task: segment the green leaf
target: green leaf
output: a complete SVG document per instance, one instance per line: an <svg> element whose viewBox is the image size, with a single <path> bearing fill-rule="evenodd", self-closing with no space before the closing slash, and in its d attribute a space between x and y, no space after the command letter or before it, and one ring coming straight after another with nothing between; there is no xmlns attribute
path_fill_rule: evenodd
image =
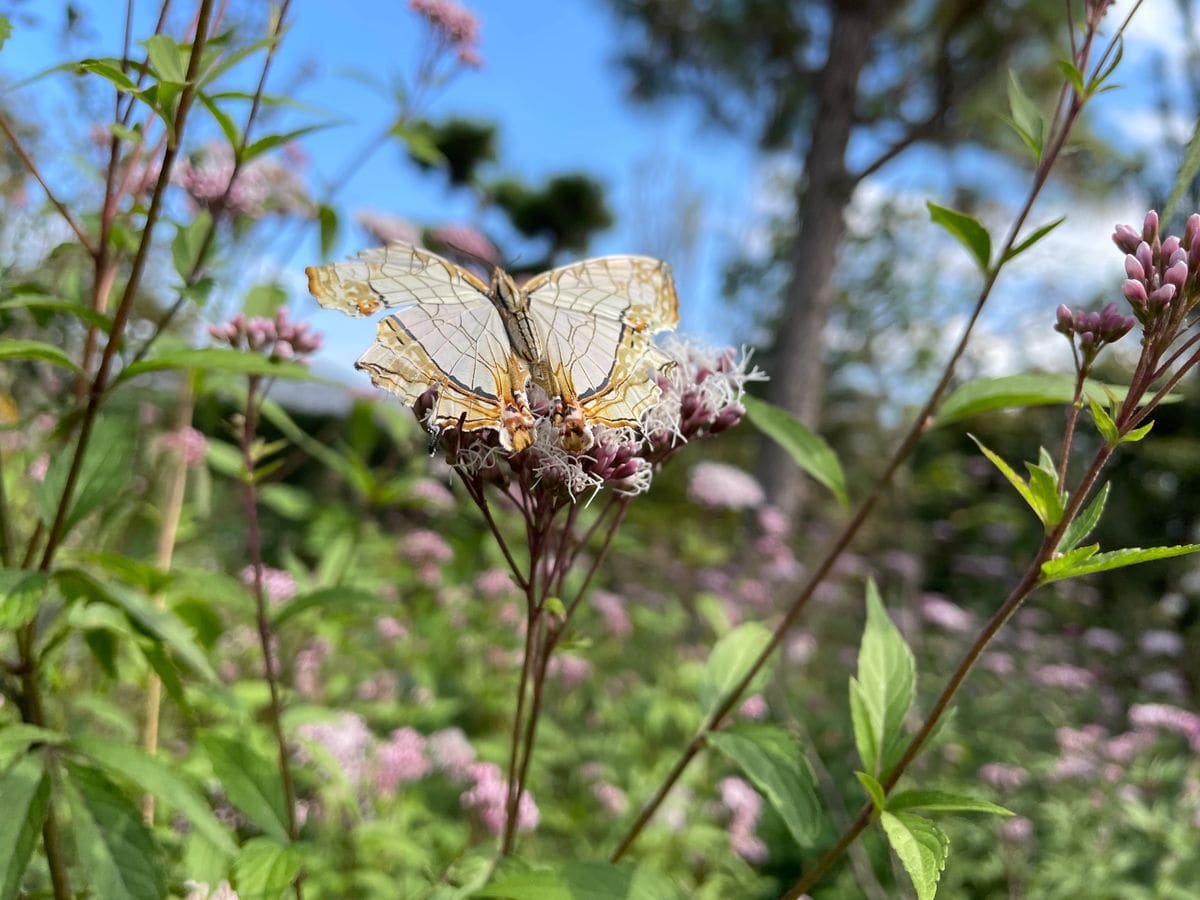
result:
<svg viewBox="0 0 1200 900"><path fill-rule="evenodd" d="M80 559L97 566L126 583L136 587L150 595L157 594L166 588L172 579L171 574L147 563L113 551L90 551L78 555Z"/></svg>
<svg viewBox="0 0 1200 900"><path fill-rule="evenodd" d="M1012 811L990 802L948 792L921 790L913 790L896 793L888 798L886 806L889 811L895 812L908 809L921 809L933 812L977 812L1008 816L1014 815Z"/></svg>
<svg viewBox="0 0 1200 900"><path fill-rule="evenodd" d="M881 815L881 824L894 851L912 880L918 900L933 900L949 851L949 839L941 829L928 819L909 813L895 813L884 811Z"/></svg>
<svg viewBox="0 0 1200 900"><path fill-rule="evenodd" d="M935 425L944 425L978 414L1001 409L1072 403L1074 396L1075 377L1071 375L1019 374L1010 376L974 380L959 387L947 397L937 411ZM1118 400L1124 397L1125 389L1089 379L1084 387L1089 398L1097 393L1111 391ZM1181 395L1173 394L1170 402L1181 400Z"/></svg>
<svg viewBox="0 0 1200 900"><path fill-rule="evenodd" d="M120 374L113 384L121 383L146 373L175 369L193 369L247 375L256 375L309 381L316 380L308 368L298 362L268 358L259 354L232 349L218 348L182 349L128 365Z"/></svg>
<svg viewBox="0 0 1200 900"><path fill-rule="evenodd" d="M1028 484L1031 493L1037 505L1035 509L1048 531L1058 524L1064 511L1064 498L1058 487L1058 477L1052 461L1049 460L1043 447L1041 451L1043 458L1040 464L1024 463L1030 475Z"/></svg>
<svg viewBox="0 0 1200 900"><path fill-rule="evenodd" d="M1066 553L1076 548L1095 528L1098 524L1105 508L1111 484L1107 482L1097 494L1074 519L1066 529L1057 548L1057 552Z"/></svg>
<svg viewBox="0 0 1200 900"><path fill-rule="evenodd" d="M38 341L22 339L5 339L0 342L0 360L7 359L27 359L43 361L68 369L77 374L82 375L82 370L70 358L64 351L54 345Z"/></svg>
<svg viewBox="0 0 1200 900"><path fill-rule="evenodd" d="M216 121L230 146L235 151L241 144L241 137L238 127L230 115L220 108L213 98L202 93L197 96Z"/></svg>
<svg viewBox="0 0 1200 900"><path fill-rule="evenodd" d="M261 756L244 741L209 732L200 738L214 770L230 802L268 836L280 842L288 842L286 802L278 768L270 761Z"/></svg>
<svg viewBox="0 0 1200 900"><path fill-rule="evenodd" d="M61 569L53 575L61 591L68 597L81 597L89 602L103 603L121 610L133 626L156 641L169 646L174 653L192 669L210 682L217 682L217 676L204 652L197 644L190 630L172 611L160 607L133 591L116 586L108 587L102 585L86 573L75 569Z"/></svg>
<svg viewBox="0 0 1200 900"><path fill-rule="evenodd" d="M68 64L55 68L76 68L80 71L96 74L104 78L114 85L119 92L125 93L138 94L142 93L133 80L121 70L120 61L112 59L92 59L83 59L76 65Z"/></svg>
<svg viewBox="0 0 1200 900"><path fill-rule="evenodd" d="M86 517L124 494L132 473L136 431L125 419L103 416L97 420L80 468L70 508L64 523L63 536L67 534ZM53 457L44 479L34 490L34 502L44 523L50 524L54 519L63 494L74 452L72 448Z"/></svg>
<svg viewBox="0 0 1200 900"><path fill-rule="evenodd" d="M42 754L30 754L21 759L0 778L0 807L5 813L0 819L0 900L11 900L24 894L20 893L21 881L41 834L42 826L50 806L51 785Z"/></svg>
<svg viewBox="0 0 1200 900"><path fill-rule="evenodd" d="M550 597L546 599L543 607L546 612L561 618L565 618L566 614L566 608L561 599L557 597Z"/></svg>
<svg viewBox="0 0 1200 900"><path fill-rule="evenodd" d="M44 728L19 722L12 722L0 727L0 768L5 767L17 757L26 754L32 746L44 744L59 744L67 740L64 734Z"/></svg>
<svg viewBox="0 0 1200 900"><path fill-rule="evenodd" d="M763 725L740 725L728 730L714 732L706 738L707 743L735 762L750 781L771 803L780 815L798 846L810 846L820 834L823 822L820 804L816 796L813 777L792 736L778 727Z"/></svg>
<svg viewBox="0 0 1200 900"><path fill-rule="evenodd" d="M1154 423L1152 420L1145 425L1127 432L1120 440L1120 443L1134 443L1139 442L1146 437L1153 427Z"/></svg>
<svg viewBox="0 0 1200 900"><path fill-rule="evenodd" d="M317 213L320 237L320 253L323 258L329 257L332 252L336 242L339 224L337 212L333 207L322 203L318 208Z"/></svg>
<svg viewBox="0 0 1200 900"><path fill-rule="evenodd" d="M3 570L3 581L0 581L0 631L14 630L27 624L36 617L49 580L47 574L39 571Z"/></svg>
<svg viewBox="0 0 1200 900"><path fill-rule="evenodd" d="M879 739L862 686L852 675L849 679L849 701L855 746L862 765L869 770L877 772L881 770Z"/></svg>
<svg viewBox="0 0 1200 900"><path fill-rule="evenodd" d="M714 646L707 660L700 690L700 698L706 712L711 712L737 683L746 675L754 661L765 648L771 638L771 632L759 622L748 622L740 625L719 639ZM763 665L747 690L753 692L766 681L768 666Z"/></svg>
<svg viewBox="0 0 1200 900"><path fill-rule="evenodd" d="M444 166L448 160L439 148L427 123L419 122L410 124L401 119L391 130L392 135L403 141L411 158L418 163L427 166Z"/></svg>
<svg viewBox="0 0 1200 900"><path fill-rule="evenodd" d="M1086 558L1077 560L1069 554L1058 559L1050 560L1042 565L1041 585L1073 577L1121 568L1146 562L1186 555L1200 551L1200 543L1143 549L1139 548L1129 548L1090 555ZM1064 560L1070 561L1064 565Z"/></svg>
<svg viewBox="0 0 1200 900"><path fill-rule="evenodd" d="M0 15L0 50L12 35L12 26L10 21L6 16ZM7 894L1 895L6 898L10 895Z"/></svg>
<svg viewBox="0 0 1200 900"><path fill-rule="evenodd" d="M331 127L335 123L329 122L308 125L288 132L268 135L248 145L241 154L244 162L252 159L274 148L291 142L307 134Z"/></svg>
<svg viewBox="0 0 1200 900"><path fill-rule="evenodd" d="M835 452L823 439L805 426L788 411L747 395L743 400L749 421L763 433L787 451L795 463L822 485L831 490L843 506L848 506L849 502L844 473Z"/></svg>
<svg viewBox="0 0 1200 900"><path fill-rule="evenodd" d="M1200 174L1200 120L1197 120L1195 128L1180 162L1177 172L1175 181L1166 204L1162 211L1161 221L1165 223L1169 221L1176 206Z"/></svg>
<svg viewBox="0 0 1200 900"><path fill-rule="evenodd" d="M149 754L136 746L91 735L82 735L71 742L74 749L90 758L106 771L163 800L190 821L198 833L222 852L231 856L238 850L227 830L221 825L196 787L160 758Z"/></svg>
<svg viewBox="0 0 1200 900"><path fill-rule="evenodd" d="M1033 246L1062 223L1066 219L1064 215L1038 228L1023 240L1008 250L1002 257L1002 264L1015 258Z"/></svg>
<svg viewBox="0 0 1200 900"><path fill-rule="evenodd" d="M984 445L972 435L967 435L975 442L987 459L989 459L1013 486L1021 496L1040 518L1043 513L1040 502L1024 479L1019 476L1004 460Z"/></svg>
<svg viewBox="0 0 1200 900"><path fill-rule="evenodd" d="M340 586L333 586L298 595L293 598L275 615L272 625L277 629L308 610L330 607L340 610L375 606L389 603L377 593L359 588Z"/></svg>
<svg viewBox="0 0 1200 900"><path fill-rule="evenodd" d="M294 846L282 845L270 839L260 837L247 841L234 864L234 878L239 900L279 900L280 895L295 879L300 872L302 857L300 849Z"/></svg>
<svg viewBox="0 0 1200 900"><path fill-rule="evenodd" d="M863 786L876 811L882 811L887 804L887 799L886 794L881 784L873 777L865 772L859 771L855 771L855 775Z"/></svg>
<svg viewBox="0 0 1200 900"><path fill-rule="evenodd" d="M1037 160L1041 158L1044 145L1045 124L1040 110L1025 93L1014 70L1010 70L1009 77L1008 95L1012 122L1018 133L1030 148Z"/></svg>
<svg viewBox="0 0 1200 900"><path fill-rule="evenodd" d="M1114 447L1119 444L1121 439L1118 428L1106 409L1093 397L1089 395L1088 400L1091 413L1097 429L1110 447Z"/></svg>
<svg viewBox="0 0 1200 900"><path fill-rule="evenodd" d="M161 82L179 85L187 84L186 72L189 53L172 38L166 35L160 34L152 37L144 42L150 63Z"/></svg>
<svg viewBox="0 0 1200 900"><path fill-rule="evenodd" d="M975 219L967 215L927 201L926 205L929 210L932 221L941 226L957 239L970 253L985 274L989 269L991 253L991 238L985 227Z"/></svg>
<svg viewBox="0 0 1200 900"><path fill-rule="evenodd" d="M287 301L287 292L277 284L260 284L250 288L245 297L242 310L247 317L272 317Z"/></svg>
<svg viewBox="0 0 1200 900"><path fill-rule="evenodd" d="M90 895L99 900L160 900L167 895L163 874L165 870L160 852L142 818L140 810L97 769L67 762L69 792L73 812L71 823L78 854L85 868Z"/></svg>
<svg viewBox="0 0 1200 900"><path fill-rule="evenodd" d="M678 886L668 877L645 866L618 865L602 862L568 862L553 870L541 869L501 873L492 883L473 892L470 896L526 900L670 900L684 896Z"/></svg>
<svg viewBox="0 0 1200 900"><path fill-rule="evenodd" d="M1057 66L1070 85L1081 98L1085 95L1086 91L1083 75L1079 68L1075 65L1073 61L1066 59L1060 59L1055 61Z"/></svg>
<svg viewBox="0 0 1200 900"><path fill-rule="evenodd" d="M914 699L916 671L914 657L899 631L888 616L873 579L868 581L866 593L867 618L858 658L857 678L875 745L879 751L878 769L870 774L886 771L901 748L904 719ZM868 762L864 760L864 766L870 770Z"/></svg>
<svg viewBox="0 0 1200 900"><path fill-rule="evenodd" d="M64 299L41 294L21 294L13 298L0 303L0 310L23 308L33 310L43 310L54 313L69 315L79 319L87 325L95 327L107 335L111 328L111 321L108 317L97 312L90 307ZM75 368L74 364L68 359L68 367ZM5 345L0 344L0 349Z"/></svg>
<svg viewBox="0 0 1200 900"><path fill-rule="evenodd" d="M206 210L202 210L186 225L179 225L172 243L172 257L175 270L182 280L186 283L192 280L202 265L201 253L204 249L209 232L213 228L211 215Z"/></svg>

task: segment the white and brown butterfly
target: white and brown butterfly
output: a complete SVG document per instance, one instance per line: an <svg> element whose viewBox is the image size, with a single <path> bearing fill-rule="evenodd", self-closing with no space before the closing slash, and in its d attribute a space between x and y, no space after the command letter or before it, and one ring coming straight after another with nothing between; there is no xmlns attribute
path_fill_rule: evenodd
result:
<svg viewBox="0 0 1200 900"><path fill-rule="evenodd" d="M606 256L552 269L518 285L509 274L496 267L489 285L469 271L437 255L405 243L395 242L366 251L349 261L306 269L309 290L322 305L356 316L370 316L384 309L399 309L379 322L376 341L355 363L376 383L411 405L433 386L438 396L428 421L433 428L497 429L503 447L519 451L532 444L534 421L527 394L529 381L539 386L550 399L552 420L561 430L563 448L584 451L593 443L591 425L638 427L642 414L657 401L660 391L654 376L673 364L651 341L654 333L675 327L679 306L669 265L643 256Z"/></svg>

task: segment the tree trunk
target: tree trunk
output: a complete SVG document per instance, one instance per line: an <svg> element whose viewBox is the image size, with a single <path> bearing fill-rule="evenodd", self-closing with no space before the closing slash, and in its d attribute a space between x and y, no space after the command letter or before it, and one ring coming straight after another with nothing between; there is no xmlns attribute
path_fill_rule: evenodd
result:
<svg viewBox="0 0 1200 900"><path fill-rule="evenodd" d="M835 298L834 271L845 230L844 215L857 183L846 170L846 152L855 122L859 77L870 56L871 44L883 20L886 0L840 0L831 4L832 20L827 59L818 82L818 103L803 175L797 187L797 235L791 263L791 275L779 324L775 356L768 393L770 400L794 413L810 428L818 428L825 387L824 333ZM760 460L760 476L769 497L783 511L793 517L800 515L805 498L804 478L785 452L768 441Z"/></svg>

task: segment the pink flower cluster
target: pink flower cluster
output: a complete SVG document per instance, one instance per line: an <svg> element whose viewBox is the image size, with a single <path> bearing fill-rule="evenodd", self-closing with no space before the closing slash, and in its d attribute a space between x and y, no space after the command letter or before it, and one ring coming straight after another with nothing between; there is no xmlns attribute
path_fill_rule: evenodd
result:
<svg viewBox="0 0 1200 900"><path fill-rule="evenodd" d="M756 791L745 781L740 778L731 776L720 780L719 787L722 803L731 813L728 829L731 846L737 853L749 862L758 864L766 860L768 850L765 844L755 833L762 810L762 800Z"/></svg>
<svg viewBox="0 0 1200 900"><path fill-rule="evenodd" d="M736 510L754 509L765 503L765 493L757 480L743 470L733 466L717 462L703 461L694 465L689 473L688 488L688 497L700 505L715 509Z"/></svg>
<svg viewBox="0 0 1200 900"><path fill-rule="evenodd" d="M1127 278L1121 289L1136 318L1152 332L1168 321L1179 323L1193 303L1200 271L1200 213L1193 213L1187 220L1183 238L1173 235L1161 238L1157 213L1152 210L1146 215L1140 232L1129 225L1117 225L1112 237L1115 244L1126 253L1125 266Z"/></svg>
<svg viewBox="0 0 1200 900"><path fill-rule="evenodd" d="M477 49L480 25L478 17L468 9L451 0L410 0L410 8L424 18L431 27L438 41L453 51L462 65L476 68L483 65Z"/></svg>
<svg viewBox="0 0 1200 900"><path fill-rule="evenodd" d="M499 263L500 255L495 245L477 229L466 225L450 224L433 229L429 236L433 245L439 245L452 255L462 257L477 264L493 266Z"/></svg>
<svg viewBox="0 0 1200 900"><path fill-rule="evenodd" d="M393 795L401 784L421 780L431 771L431 764L425 754L425 738L415 730L407 727L394 730L388 740L378 745L375 750L375 786L384 797Z"/></svg>
<svg viewBox="0 0 1200 900"><path fill-rule="evenodd" d="M413 564L417 570L419 580L428 585L435 585L441 581L441 566L453 559L453 550L439 534L429 529L418 529L409 533L399 542L398 549L400 556Z"/></svg>
<svg viewBox="0 0 1200 900"><path fill-rule="evenodd" d="M311 214L312 206L302 183L294 171L279 160L260 156L244 164L234 176L235 162L232 150L227 143L215 141L206 145L193 155L180 159L172 171L170 179L186 191L195 205L214 213L222 210L251 219L259 219L271 213L306 216Z"/></svg>
<svg viewBox="0 0 1200 900"><path fill-rule="evenodd" d="M1171 732L1185 736L1189 741L1193 752L1200 753L1200 714L1168 704L1154 703L1150 704L1136 704L1129 709L1129 718L1136 728L1164 732Z"/></svg>
<svg viewBox="0 0 1200 900"><path fill-rule="evenodd" d="M491 763L473 763L468 768L468 776L472 782L472 786L461 795L460 802L463 808L472 812L483 826L490 832L498 835L503 831L506 819L506 809L508 786L498 766ZM531 832L536 828L540 815L537 805L528 791L523 791L518 801L517 820L516 826L518 831Z"/></svg>
<svg viewBox="0 0 1200 900"><path fill-rule="evenodd" d="M249 319L242 313L235 314L228 322L208 327L209 334L214 340L226 342L235 349L247 349L254 352L261 352L273 359L304 361L304 358L319 350L322 342L320 334L310 332L307 322L292 323L285 308L281 307L272 318L255 317Z"/></svg>
<svg viewBox="0 0 1200 900"><path fill-rule="evenodd" d="M295 595L297 585L294 578L289 572L263 565L260 570L262 586L266 598L270 604L277 605L287 601ZM251 564L242 569L240 576L242 583L253 590L255 586L255 569Z"/></svg>

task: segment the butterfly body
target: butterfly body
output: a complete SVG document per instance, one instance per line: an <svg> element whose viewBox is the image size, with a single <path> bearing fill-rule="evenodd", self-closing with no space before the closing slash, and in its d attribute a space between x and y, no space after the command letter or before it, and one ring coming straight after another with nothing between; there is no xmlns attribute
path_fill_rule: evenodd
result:
<svg viewBox="0 0 1200 900"><path fill-rule="evenodd" d="M543 390L551 403L551 421L559 428L564 449L581 452L592 444L592 424L636 427L643 412L659 397L654 375L671 364L650 340L652 333L674 326L678 317L676 296L668 265L648 257L618 256L593 259L551 270L518 285L510 275L497 267L489 284L450 261L411 245L394 243L344 263L307 269L310 291L322 305L361 317L389 307L399 311L379 321L376 341L356 363L379 385L411 404L432 386L439 394L428 420L432 427L494 428L506 449L520 450L532 444L535 421L526 392L530 382Z"/></svg>

